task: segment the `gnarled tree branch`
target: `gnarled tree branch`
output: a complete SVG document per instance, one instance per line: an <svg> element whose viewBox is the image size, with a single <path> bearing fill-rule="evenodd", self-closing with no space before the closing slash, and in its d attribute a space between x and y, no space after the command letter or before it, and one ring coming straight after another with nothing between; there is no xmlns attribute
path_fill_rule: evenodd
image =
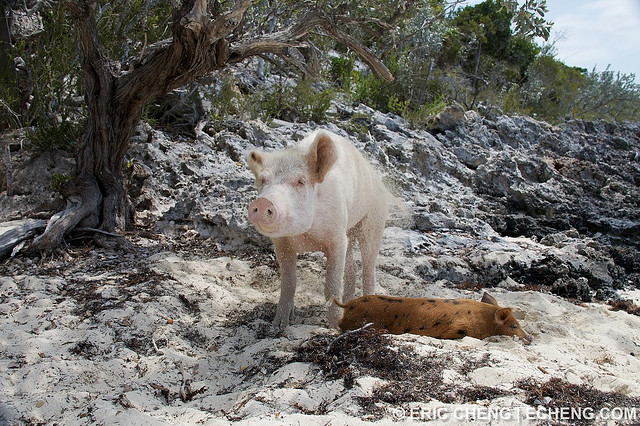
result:
<svg viewBox="0 0 640 426"><path fill-rule="evenodd" d="M251 56L270 53L281 55L283 49L294 47L304 47L308 44L301 39L311 30L316 27L321 28L331 37L355 51L367 64L372 70L387 81L393 81L393 76L386 66L365 46L348 34L338 29L337 18L332 18L322 11L314 10L302 16L298 21L288 28L277 32L235 42L230 45L230 62L239 62Z"/></svg>
<svg viewBox="0 0 640 426"><path fill-rule="evenodd" d="M285 29L260 36L233 34L238 28L252 0L237 0L227 12L221 13L218 9L219 3L208 0L194 0L172 1L172 37L146 47L143 53L128 66L109 59L99 40L96 19L96 0L64 0L77 27L86 87L85 97L88 109L87 127L78 159L78 174L69 193L67 209L52 217L43 235L36 239L31 247L32 251L51 251L61 243L65 234L77 226L99 227L102 231L111 232L120 227L127 229L131 224L133 212L122 182L122 165L132 132L139 121L146 102L153 97L183 86L201 77L253 56L275 55L306 72L313 72L315 58L302 56L297 49L314 48L305 38L312 29L319 28L332 38L352 49L382 78L390 81L394 78L384 64L366 47L342 29L346 17L334 17L320 10L308 11Z"/></svg>

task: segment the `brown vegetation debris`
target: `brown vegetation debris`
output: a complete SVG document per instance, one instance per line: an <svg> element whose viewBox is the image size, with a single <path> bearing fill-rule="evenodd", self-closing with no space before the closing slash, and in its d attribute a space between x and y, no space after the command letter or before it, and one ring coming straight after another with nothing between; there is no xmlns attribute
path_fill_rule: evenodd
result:
<svg viewBox="0 0 640 426"><path fill-rule="evenodd" d="M600 391L589 385L576 385L555 377L544 383L540 383L532 378L523 379L516 383L516 386L526 392L524 403L533 406L543 405L549 408L559 409L566 408L579 410L588 407L596 413L605 407L635 407L640 406L640 398L635 398L629 397L621 393ZM590 420L577 418L571 421L575 424L589 424Z"/></svg>
<svg viewBox="0 0 640 426"><path fill-rule="evenodd" d="M478 359L467 357L462 353L449 352L445 353L434 351L428 354L419 354L411 345L399 345L392 338L378 330L364 328L339 335L318 335L309 339L298 348L294 361L311 362L319 366L326 378L332 380L343 379L345 387L351 388L358 377L365 376L377 377L385 380L385 384L374 388L370 396L358 397L358 402L367 413L374 418L382 418L386 413L380 403L397 405L409 402L426 402L432 399L447 403L456 402L470 402L479 400L492 399L509 394L505 390L484 386L463 386L447 383L443 379L443 370L454 370L463 376L476 369L490 364L488 354Z"/></svg>
<svg viewBox="0 0 640 426"><path fill-rule="evenodd" d="M622 299L618 300L611 300L607 303L611 306L610 311L617 311L622 310L632 315L640 316L640 307L631 300L627 299Z"/></svg>

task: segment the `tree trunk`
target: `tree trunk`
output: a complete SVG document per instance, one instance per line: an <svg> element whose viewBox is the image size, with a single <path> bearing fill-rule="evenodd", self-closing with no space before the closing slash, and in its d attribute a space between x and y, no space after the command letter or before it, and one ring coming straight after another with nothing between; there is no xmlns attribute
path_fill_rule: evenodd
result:
<svg viewBox="0 0 640 426"><path fill-rule="evenodd" d="M173 10L173 37L147 47L126 72L120 70L125 66L109 60L98 39L94 0L67 0L67 5L78 32L86 88L85 97L88 110L87 124L82 147L77 160L77 176L63 192L67 199L67 208L51 218L44 233L34 241L30 248L31 253L51 251L61 244L66 233L78 226L96 228L109 232L119 229L129 229L133 223L133 210L123 185L122 167L130 137L141 117L144 106L152 97L180 87L200 77L241 61L250 56L270 53L287 59L288 49L309 46L302 38L314 27L321 27L332 37L352 48L378 73L388 80L393 79L387 68L365 47L337 28L335 21L324 13L312 10L287 29L269 34L249 37L231 42L227 38L240 23L244 12L251 4L251 0L238 0L228 12L223 14L218 10L209 10L207 0L185 0L178 9Z"/></svg>
<svg viewBox="0 0 640 426"><path fill-rule="evenodd" d="M23 220L0 223L0 256L5 256L16 250L15 247L29 237L45 228L46 224L46 221L37 219L25 219Z"/></svg>
<svg viewBox="0 0 640 426"><path fill-rule="evenodd" d="M473 93L472 99L470 104L466 105L468 110L474 109L477 98L480 92L479 85L479 69L482 50L481 51L482 43L478 41L478 46L475 61L474 72L471 85Z"/></svg>
<svg viewBox="0 0 640 426"><path fill-rule="evenodd" d="M7 10L5 8L10 9L4 0L0 4L0 69L5 70L12 69L13 65L8 53L11 46L11 36L9 26L9 21L10 17Z"/></svg>
<svg viewBox="0 0 640 426"><path fill-rule="evenodd" d="M132 227L134 211L125 191L122 169L129 139L139 120L147 97L124 106L118 100L118 80L103 70L102 74L106 77L102 84L88 84L87 95L88 118L82 146L77 158L76 178L69 184L64 185L62 193L67 200L67 207L62 214L55 215L50 221L44 234L35 240L30 249L34 251L49 251L62 243L65 233L78 226L96 228L109 232L119 229L128 230ZM93 73L94 68L87 66L90 71L84 74Z"/></svg>
<svg viewBox="0 0 640 426"><path fill-rule="evenodd" d="M112 233L119 224L124 229L130 228L132 221L132 210L122 182L122 164L130 136L139 120L146 98L140 97L136 103L125 97L129 104L123 105L118 101L118 84L120 80L116 71L117 67L108 58L99 44L94 10L95 4L88 1L68 2L68 7L77 25L86 88L85 97L88 112L86 129L83 138L82 147L77 158L76 176L72 183L64 186L63 193L67 200L67 206L64 211L53 216L48 224L44 234L35 239L30 249L33 252L51 251L61 244L66 233L77 226L96 227Z"/></svg>

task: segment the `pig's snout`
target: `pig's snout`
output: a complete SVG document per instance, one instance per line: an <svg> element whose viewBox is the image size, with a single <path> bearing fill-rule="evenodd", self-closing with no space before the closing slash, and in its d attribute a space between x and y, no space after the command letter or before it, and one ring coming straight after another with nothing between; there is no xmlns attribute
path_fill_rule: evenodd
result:
<svg viewBox="0 0 640 426"><path fill-rule="evenodd" d="M278 222L279 216L278 210L274 203L267 199L262 197L258 198L249 205L249 220L255 224L268 227Z"/></svg>

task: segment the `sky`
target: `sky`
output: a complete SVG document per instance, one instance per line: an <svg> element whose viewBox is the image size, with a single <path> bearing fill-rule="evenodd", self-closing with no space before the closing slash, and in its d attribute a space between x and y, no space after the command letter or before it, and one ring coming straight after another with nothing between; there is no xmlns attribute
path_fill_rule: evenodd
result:
<svg viewBox="0 0 640 426"><path fill-rule="evenodd" d="M595 67L597 71L604 71L609 64L611 70L636 75L636 82L640 84L640 0L546 0L548 12L544 18L554 23L549 41L555 41L556 58L570 66L585 68L590 72ZM472 5L480 3L484 0L469 0L466 4ZM539 44L545 43L541 38Z"/></svg>
<svg viewBox="0 0 640 426"><path fill-rule="evenodd" d="M559 36L555 44L557 51L556 58L568 65L581 67L591 71L595 66L598 71L604 71L609 64L611 70L636 75L636 82L640 82L640 0L547 0L547 10L546 19L554 22L550 42Z"/></svg>

